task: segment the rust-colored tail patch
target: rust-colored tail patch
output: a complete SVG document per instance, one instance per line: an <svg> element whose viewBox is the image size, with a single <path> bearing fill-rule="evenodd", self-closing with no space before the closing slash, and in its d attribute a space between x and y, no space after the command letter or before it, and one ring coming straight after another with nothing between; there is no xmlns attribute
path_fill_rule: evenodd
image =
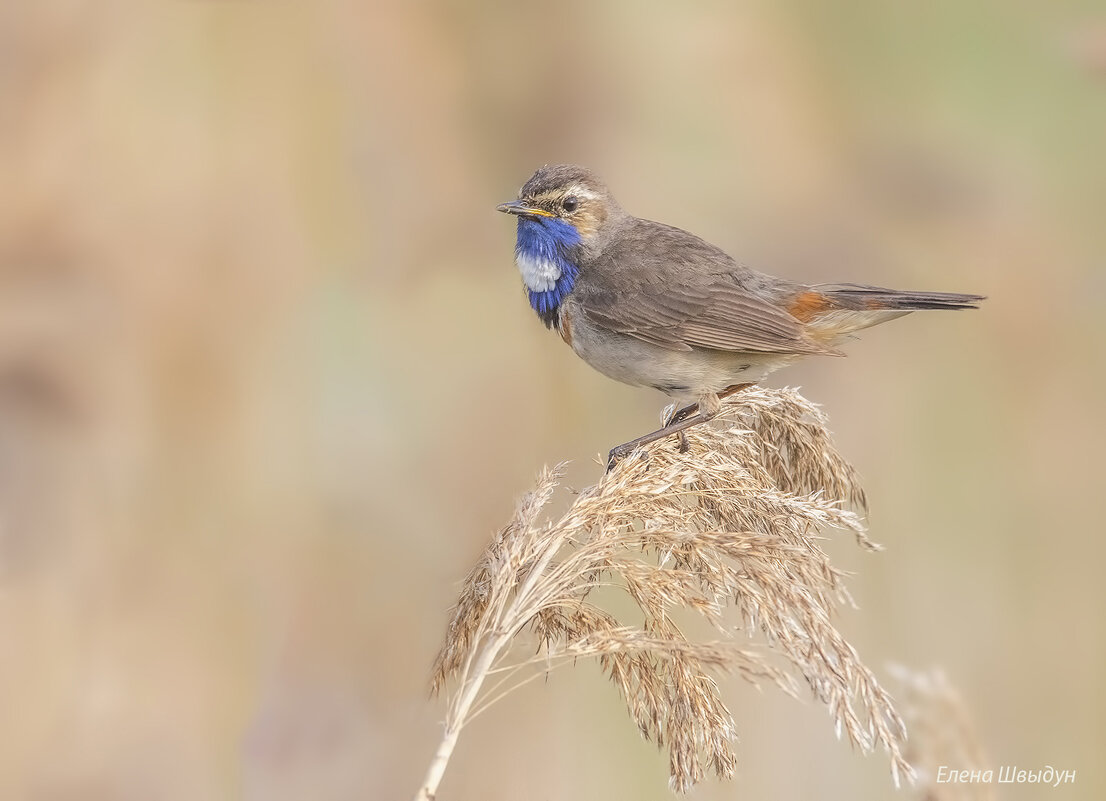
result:
<svg viewBox="0 0 1106 801"><path fill-rule="evenodd" d="M827 295L817 291L809 290L799 294L788 304L787 308L790 314L802 322L808 322L816 316L836 307L834 303Z"/></svg>

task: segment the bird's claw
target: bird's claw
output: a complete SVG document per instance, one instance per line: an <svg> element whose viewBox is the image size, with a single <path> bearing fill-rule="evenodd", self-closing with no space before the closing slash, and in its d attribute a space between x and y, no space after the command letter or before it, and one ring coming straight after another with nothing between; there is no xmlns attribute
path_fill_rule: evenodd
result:
<svg viewBox="0 0 1106 801"><path fill-rule="evenodd" d="M618 446L609 450L606 472L608 473L612 471L617 463L630 455L633 449L626 449L625 446Z"/></svg>

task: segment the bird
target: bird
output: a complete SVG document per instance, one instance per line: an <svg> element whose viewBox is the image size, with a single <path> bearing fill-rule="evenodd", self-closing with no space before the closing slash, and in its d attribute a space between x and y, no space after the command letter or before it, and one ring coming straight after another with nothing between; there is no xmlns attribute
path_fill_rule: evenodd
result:
<svg viewBox="0 0 1106 801"><path fill-rule="evenodd" d="M919 310L956 310L977 308L984 295L900 290L855 283L807 284L765 274L739 263L722 249L683 229L628 214L597 174L580 165L543 165L522 185L516 200L497 205L497 210L517 217L515 261L532 308L587 364L608 377L632 386L651 387L686 405L667 415L662 428L609 450L608 470L639 447L676 433L681 437L681 449L687 450L686 429L709 421L721 411L721 399L762 381L768 374L809 355L844 355L838 346L855 332Z"/></svg>

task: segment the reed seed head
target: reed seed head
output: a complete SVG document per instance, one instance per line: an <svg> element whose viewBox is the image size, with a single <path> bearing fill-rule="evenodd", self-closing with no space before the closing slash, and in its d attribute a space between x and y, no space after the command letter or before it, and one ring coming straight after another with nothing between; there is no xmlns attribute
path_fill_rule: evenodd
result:
<svg viewBox="0 0 1106 801"><path fill-rule="evenodd" d="M499 531L463 584L433 675L435 693L457 679L446 727L461 728L474 711L476 691L491 671L528 665L537 669L594 657L620 693L641 735L668 750L672 788L685 792L709 771L723 778L734 775L736 724L715 680L719 674L734 673L751 682L773 684L794 695L804 684L828 709L838 732L864 753L879 747L889 752L895 782L912 772L901 752L905 731L892 701L833 622L837 607L851 602L839 571L819 544L826 531L849 531L863 548L875 550L858 515L866 501L856 473L833 446L823 413L794 390L752 388L727 399L716 424L688 429L689 451L681 453L672 437L637 452L579 495L557 520L541 519L561 475L561 467L543 470L534 489L521 500L511 521ZM631 624L600 606L598 588L613 586L626 593L640 612ZM678 622L694 616L709 622L719 639L702 643L686 636Z"/></svg>

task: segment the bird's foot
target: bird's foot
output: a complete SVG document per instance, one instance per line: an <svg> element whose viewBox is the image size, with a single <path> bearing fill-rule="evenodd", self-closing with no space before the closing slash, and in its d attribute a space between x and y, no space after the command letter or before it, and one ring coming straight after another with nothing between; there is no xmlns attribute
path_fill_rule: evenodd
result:
<svg viewBox="0 0 1106 801"><path fill-rule="evenodd" d="M611 472L614 468L616 464L624 459L632 453L634 449L634 443L625 443L609 450L606 468L607 473Z"/></svg>

